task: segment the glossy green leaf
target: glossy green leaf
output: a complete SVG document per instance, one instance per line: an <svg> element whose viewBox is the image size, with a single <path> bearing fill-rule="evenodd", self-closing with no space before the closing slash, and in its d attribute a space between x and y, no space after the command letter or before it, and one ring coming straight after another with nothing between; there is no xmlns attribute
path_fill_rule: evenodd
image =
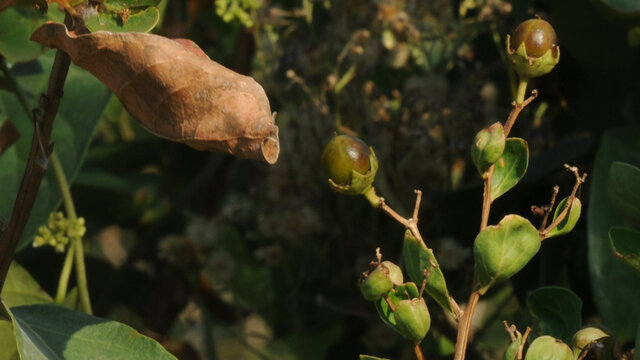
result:
<svg viewBox="0 0 640 360"><path fill-rule="evenodd" d="M579 198L575 198L571 205L571 208L568 214L563 221L560 222L557 227L556 227L549 232L548 237L552 237L556 236L563 235L570 232L574 228L580 217L581 213L581 202ZM569 198L567 197L560 201L560 202L557 206L553 218L553 222L557 219L565 207Z"/></svg>
<svg viewBox="0 0 640 360"><path fill-rule="evenodd" d="M85 19L87 28L93 32L100 31L123 32L149 32L154 28L160 19L160 13L157 7L148 7L148 8L131 14L126 18L126 22L120 15L113 13L107 13L99 12Z"/></svg>
<svg viewBox="0 0 640 360"><path fill-rule="evenodd" d="M405 268L410 279L420 287L424 280L424 270L431 271L427 283L425 290L432 297L446 310L454 317L456 317L450 302L450 298L445 279L432 250L427 248L425 244L414 237L408 229L405 233L403 249L403 260Z"/></svg>
<svg viewBox="0 0 640 360"><path fill-rule="evenodd" d="M525 360L573 360L573 353L570 347L560 340L556 339L551 336L546 335L537 338L533 341L527 350Z"/></svg>
<svg viewBox="0 0 640 360"><path fill-rule="evenodd" d="M560 287L541 287L530 293L527 299L527 306L534 320L534 331L539 335L549 335L569 343L574 333L580 329L581 325L581 320L582 300L574 293L568 289Z"/></svg>
<svg viewBox="0 0 640 360"><path fill-rule="evenodd" d="M609 176L608 191L612 206L622 218L630 224L635 226L640 230L640 168L627 163L615 161L611 164Z"/></svg>
<svg viewBox="0 0 640 360"><path fill-rule="evenodd" d="M63 13L54 6L51 7L49 12L44 16L35 8L13 6L1 12L0 13L0 52L9 62L22 62L32 60L38 57L44 51L43 47L39 44L29 41L29 39L34 30L47 21L54 21L61 22L63 18Z"/></svg>
<svg viewBox="0 0 640 360"><path fill-rule="evenodd" d="M612 226L625 226L624 222L612 207L608 195L608 184L610 167L613 161L620 161L629 163L636 166L640 165L640 129L622 128L607 131L602 138L595 161L594 168L590 176L590 204L587 217L588 235L588 260L592 292L595 304L605 326L612 330L617 339L621 342L630 341L635 337L637 326L640 321L640 308L637 303L640 298L640 278L637 273L617 258L612 252L609 237L609 231Z"/></svg>
<svg viewBox="0 0 640 360"><path fill-rule="evenodd" d="M10 307L25 305L44 303L53 303L51 296L42 289L35 279L21 266L17 262L12 262L9 269L2 292L0 296L5 304Z"/></svg>
<svg viewBox="0 0 640 360"><path fill-rule="evenodd" d="M618 227L614 227L610 229L609 235L613 252L622 261L640 274L640 232L625 228Z"/></svg>
<svg viewBox="0 0 640 360"><path fill-rule="evenodd" d="M478 273L481 293L485 292L495 283L509 278L522 269L533 257L539 250L541 241L537 230L528 220L517 215L506 215L498 225L488 227L479 233L474 242L474 256Z"/></svg>
<svg viewBox="0 0 640 360"><path fill-rule="evenodd" d="M102 110L106 105L110 93L104 85L88 73L72 65L65 85L63 98L54 125L52 137L55 149L61 161L69 181L73 181L85 155L100 118ZM21 135L20 139L0 157L0 182L3 194L0 198L0 218L10 219L13 205L26 164L31 143L33 128L31 121L12 93L0 89L0 109L9 116ZM18 246L21 248L31 243L38 226L45 222L50 212L56 209L60 202L58 186L52 170L48 169L47 173L43 180L26 228ZM50 51L21 72L16 71L17 66L11 68L26 94L31 107L35 107L39 95L47 86L48 73L52 65L54 52Z"/></svg>
<svg viewBox="0 0 640 360"><path fill-rule="evenodd" d="M525 174L528 166L529 156L528 146L525 140L518 138L508 138L505 144L505 148L501 158L495 163L491 186L491 202L515 186Z"/></svg>
<svg viewBox="0 0 640 360"><path fill-rule="evenodd" d="M106 0L101 4L101 8L111 12L120 11L126 9L136 8L138 7L157 6L160 2L160 0Z"/></svg>
<svg viewBox="0 0 640 360"><path fill-rule="evenodd" d="M588 352L589 356L587 356L588 359L605 360L614 359L614 354L615 342L611 335L602 329L595 326L588 326L577 331L572 338L571 343L573 350L575 359L579 358L583 351Z"/></svg>
<svg viewBox="0 0 640 360"><path fill-rule="evenodd" d="M43 304L12 307L10 311L20 354L22 359L66 359L70 360L77 359L176 359L165 350L159 343L145 336L128 326L114 321L95 317L59 306Z"/></svg>
<svg viewBox="0 0 640 360"><path fill-rule="evenodd" d="M608 6L614 10L625 13L635 13L640 12L640 2L636 0L598 0L602 3Z"/></svg>
<svg viewBox="0 0 640 360"><path fill-rule="evenodd" d="M505 138L503 126L499 121L489 127L478 132L475 137L471 147L471 158L479 173L482 174L494 163L499 160L502 155L505 148Z"/></svg>

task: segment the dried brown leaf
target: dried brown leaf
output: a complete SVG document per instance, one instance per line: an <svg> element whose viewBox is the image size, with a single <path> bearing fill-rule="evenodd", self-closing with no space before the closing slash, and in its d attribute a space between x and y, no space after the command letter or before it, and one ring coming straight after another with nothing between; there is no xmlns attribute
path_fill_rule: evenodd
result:
<svg viewBox="0 0 640 360"><path fill-rule="evenodd" d="M104 83L120 100L129 113L151 132L161 137L186 144L200 150L213 150L227 152L236 156L266 161L271 164L276 163L279 153L278 129L275 124L267 97L263 89L253 78L236 73L204 56L183 41L179 42L153 34L99 32L79 35L69 32L63 24L48 23L42 26L33 33L31 39L48 47L61 49L67 53L75 64L87 70Z"/></svg>

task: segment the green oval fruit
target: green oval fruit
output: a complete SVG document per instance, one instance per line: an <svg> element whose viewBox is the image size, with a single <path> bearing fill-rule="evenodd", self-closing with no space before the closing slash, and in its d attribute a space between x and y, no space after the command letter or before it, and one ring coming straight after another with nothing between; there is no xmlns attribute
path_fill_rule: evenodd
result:
<svg viewBox="0 0 640 360"><path fill-rule="evenodd" d="M430 327L431 319L425 302L423 298L416 298L409 300L401 300L396 306L394 314L396 322L396 329L406 338L415 344L419 344L426 335Z"/></svg>
<svg viewBox="0 0 640 360"><path fill-rule="evenodd" d="M389 272L389 276L391 280L394 285L398 285L403 284L404 280L403 275L401 268L397 265L390 261L383 261L381 265L381 266L385 266L388 270Z"/></svg>
<svg viewBox="0 0 640 360"><path fill-rule="evenodd" d="M327 176L337 185L349 185L352 180L352 170L364 175L368 173L371 168L369 157L371 153L367 145L361 139L347 135L336 135L325 147L321 159L324 170Z"/></svg>
<svg viewBox="0 0 640 360"><path fill-rule="evenodd" d="M362 282L360 288L364 298L369 301L376 301L388 294L393 288L393 283L391 279L389 269L385 266L378 265L373 271L372 270Z"/></svg>
<svg viewBox="0 0 640 360"><path fill-rule="evenodd" d="M557 52L557 37L554 29L547 21L537 18L523 21L518 27L517 27L510 40L510 47L512 51L516 51L523 42L525 45L526 52L529 57L536 58L542 57L547 51L552 50L554 53Z"/></svg>
<svg viewBox="0 0 640 360"><path fill-rule="evenodd" d="M575 358L578 358L585 347L589 346L591 347L585 350L589 352L585 359L596 360L608 360L613 359L614 345L614 341L610 334L597 327L591 326L582 329L575 333L572 339L572 344Z"/></svg>
<svg viewBox="0 0 640 360"><path fill-rule="evenodd" d="M527 349L525 360L573 360L573 353L567 344L553 337L547 335L536 338Z"/></svg>

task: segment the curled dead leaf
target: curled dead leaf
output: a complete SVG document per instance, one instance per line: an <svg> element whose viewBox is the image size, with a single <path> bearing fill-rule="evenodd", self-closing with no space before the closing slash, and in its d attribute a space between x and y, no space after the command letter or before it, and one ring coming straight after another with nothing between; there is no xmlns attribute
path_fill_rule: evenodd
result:
<svg viewBox="0 0 640 360"><path fill-rule="evenodd" d="M98 32L79 35L69 32L63 24L48 23L40 27L32 34L31 39L48 47L57 48L67 52L74 63L90 72L107 86L120 100L129 113L151 132L161 137L186 144L200 150L213 150L226 152L239 157L261 160L271 164L276 163L279 153L278 129L275 124L267 97L263 89L253 78L236 73L209 59L204 53L200 54L183 41L178 42L154 34Z"/></svg>

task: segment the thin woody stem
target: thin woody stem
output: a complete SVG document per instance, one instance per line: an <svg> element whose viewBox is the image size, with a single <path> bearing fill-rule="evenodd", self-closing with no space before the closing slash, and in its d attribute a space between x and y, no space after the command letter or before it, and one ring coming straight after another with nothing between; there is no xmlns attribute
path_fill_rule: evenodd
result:
<svg viewBox="0 0 640 360"><path fill-rule="evenodd" d="M528 325L527 327L524 334L522 338L522 341L518 349L518 351L516 355L516 360L522 360L523 358L523 353L525 344L528 337L530 335L531 329Z"/></svg>
<svg viewBox="0 0 640 360"><path fill-rule="evenodd" d="M462 314L458 324L458 330L455 349L454 360L463 360L465 357L466 350L471 330L471 325L476 306L480 297L478 275L474 267L474 271L470 296L466 308ZM491 195L491 187L495 166L492 164L483 176L484 182L483 202L481 218L480 231L484 230L488 225L489 216L492 202ZM514 101L512 105L513 107L504 125L504 132L506 138L509 134L520 112L536 98L538 94L537 90L533 90L530 97L522 101ZM518 93L523 94L526 90L526 81L523 89L519 89ZM523 97L523 95L517 97Z"/></svg>
<svg viewBox="0 0 640 360"><path fill-rule="evenodd" d="M384 198L377 195L374 188L371 188L371 191L367 192L365 195L371 204L377 204L380 209L402 225L411 232L413 236L426 246L426 244L418 228L418 214L422 197L422 191L418 190L414 190L416 195L416 200L412 218L407 219L397 213L394 209L387 205ZM451 297L449 297L449 302L454 314L458 319L462 315L462 311L456 301ZM431 249L427 250L431 252Z"/></svg>
<svg viewBox="0 0 640 360"><path fill-rule="evenodd" d="M575 183L570 196L566 203L564 208L557 218L546 228L540 233L541 240L545 240L550 232L560 224L568 215L579 188L581 184L585 182L587 175L585 172L581 177L577 168L578 167L572 167L566 164L565 163L564 167L575 175L576 179L576 183Z"/></svg>
<svg viewBox="0 0 640 360"><path fill-rule="evenodd" d="M50 76L47 92L40 97L38 114L35 118L33 139L25 171L18 191L9 223L0 240L0 291L1 291L11 262L35 201L41 181L44 176L52 147L50 143L54 120L62 97L64 85L70 64L70 58L65 52L57 50ZM71 24L71 17L67 14L65 24Z"/></svg>
<svg viewBox="0 0 640 360"><path fill-rule="evenodd" d="M505 121L504 129L505 137L507 137L511 130L520 112L535 99L538 95L538 91L534 89L529 97L522 102L522 104L513 103L513 108L506 122Z"/></svg>
<svg viewBox="0 0 640 360"><path fill-rule="evenodd" d="M419 344L416 344L414 348L414 350L417 360L424 360L424 356L421 349Z"/></svg>
<svg viewBox="0 0 640 360"><path fill-rule="evenodd" d="M545 211L545 213L539 229L541 231L545 229L550 214L553 210L557 196L559 192L559 188L558 186L554 186L552 194L551 200L548 207Z"/></svg>

